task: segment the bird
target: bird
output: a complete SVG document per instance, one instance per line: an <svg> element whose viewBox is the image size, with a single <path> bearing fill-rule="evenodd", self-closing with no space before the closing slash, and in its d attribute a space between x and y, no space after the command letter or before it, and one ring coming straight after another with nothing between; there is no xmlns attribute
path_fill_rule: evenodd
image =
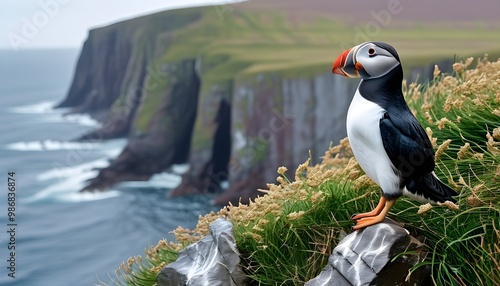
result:
<svg viewBox="0 0 500 286"><path fill-rule="evenodd" d="M397 199L404 195L422 202L443 202L447 201L456 202L453 197L458 195L456 191L438 179L434 172L435 164L433 147L425 131L411 111L404 98L402 90L403 70L399 56L395 48L387 43L379 42L365 42L343 52L338 57L334 62L331 73L351 78L362 78L348 109L346 123L347 135L354 155L360 166L369 178L375 182L381 189L381 196L378 204L372 211L353 215L352 219L357 222L352 230L359 230L383 221Z"/></svg>

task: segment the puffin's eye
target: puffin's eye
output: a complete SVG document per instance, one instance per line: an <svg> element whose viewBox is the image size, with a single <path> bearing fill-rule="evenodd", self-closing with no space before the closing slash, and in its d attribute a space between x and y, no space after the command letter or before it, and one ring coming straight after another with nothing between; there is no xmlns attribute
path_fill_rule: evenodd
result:
<svg viewBox="0 0 500 286"><path fill-rule="evenodd" d="M368 51L368 55L371 57L376 55L376 52L374 48L369 48Z"/></svg>

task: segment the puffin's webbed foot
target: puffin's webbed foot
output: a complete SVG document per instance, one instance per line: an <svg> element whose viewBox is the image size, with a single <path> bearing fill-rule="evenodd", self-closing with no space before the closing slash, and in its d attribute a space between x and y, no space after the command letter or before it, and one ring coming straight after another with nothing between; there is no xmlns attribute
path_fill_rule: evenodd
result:
<svg viewBox="0 0 500 286"><path fill-rule="evenodd" d="M376 208L372 212L364 213L353 216L353 219L357 220L356 225L352 227L352 230L358 230L375 224L383 221L387 214L395 203L396 199L391 200L387 200L382 196Z"/></svg>
<svg viewBox="0 0 500 286"><path fill-rule="evenodd" d="M351 219L356 220L367 217L372 217L377 215L380 214L386 203L386 199L382 196L377 206L372 211L364 213L356 214L351 217Z"/></svg>

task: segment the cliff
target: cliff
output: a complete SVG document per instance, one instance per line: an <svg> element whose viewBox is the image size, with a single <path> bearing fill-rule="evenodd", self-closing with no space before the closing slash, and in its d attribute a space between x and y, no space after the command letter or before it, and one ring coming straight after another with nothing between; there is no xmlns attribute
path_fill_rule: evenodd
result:
<svg viewBox="0 0 500 286"><path fill-rule="evenodd" d="M101 28L91 30L83 46L77 65L73 81L67 96L57 107L72 107L74 113L89 113L103 121L103 128L85 136L81 139L105 139L129 135L134 116L144 94L151 91L164 80L166 67L153 65L154 59L162 55L170 42L169 38L175 31L184 27L197 20L201 17L201 11L192 9L190 10L168 11L164 13L143 17Z"/></svg>
<svg viewBox="0 0 500 286"><path fill-rule="evenodd" d="M264 187L263 183L274 179L276 168L282 165L296 166L311 154L313 160L318 159L332 142L336 143L345 136L344 123L347 107L357 82L332 77L329 70L332 56L364 39L376 36L395 45L401 44L401 56L414 67L427 67L435 60L449 57L450 51L445 49L429 56L429 47L436 46L436 41L430 44L407 36L417 27L447 45L462 48L456 52L475 51L466 41L452 36L458 31L463 32L463 26L436 28L435 19L428 25L404 21L408 30L400 29L404 17L394 17L389 27L377 17L384 11L370 5L360 8L355 4L339 5L320 0L306 2L273 0L167 11L92 30L82 49L72 85L66 98L59 106L73 108L73 112L88 112L103 121L102 128L82 136L81 140L94 140L128 136L128 144L118 158L89 182L84 191L104 190L116 183L128 180L146 180L156 173L168 170L172 164L188 162L190 168L179 187L171 192L172 196L196 193L222 193L215 201L222 204L255 196L257 188ZM377 24L380 32L375 35L349 26L352 12L360 9L363 13L359 20ZM467 32L482 40L482 51L497 44L497 39L473 29ZM229 181L229 190L225 193L221 185L225 181ZM443 29L451 33L442 37Z"/></svg>

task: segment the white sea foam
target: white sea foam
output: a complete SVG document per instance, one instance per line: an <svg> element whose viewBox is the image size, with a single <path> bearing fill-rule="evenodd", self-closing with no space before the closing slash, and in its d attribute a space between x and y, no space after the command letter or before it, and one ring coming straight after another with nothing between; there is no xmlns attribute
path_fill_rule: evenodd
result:
<svg viewBox="0 0 500 286"><path fill-rule="evenodd" d="M6 149L18 151L44 151L67 150L87 150L94 149L102 143L94 142L71 142L67 141L47 140L41 141L17 142L5 145Z"/></svg>
<svg viewBox="0 0 500 286"><path fill-rule="evenodd" d="M78 174L94 172L93 171L98 168L103 168L109 165L107 159L100 159L93 161L73 166L63 167L59 167L60 164L54 164L54 168L49 170L42 173L37 176L37 180L42 181L58 179L63 179L69 177L77 176Z"/></svg>
<svg viewBox="0 0 500 286"><path fill-rule="evenodd" d="M189 169L190 168L189 164L173 164L171 167L173 173L176 174L182 175L186 173Z"/></svg>
<svg viewBox="0 0 500 286"><path fill-rule="evenodd" d="M56 111L53 113L44 114L44 117L37 120L38 122L49 123L65 123L81 125L81 126L98 127L101 125L97 120L93 119L90 115L86 114L67 114L65 115L58 111Z"/></svg>
<svg viewBox="0 0 500 286"><path fill-rule="evenodd" d="M120 192L116 190L112 190L103 192L89 193L90 192L82 193L78 192L85 186L86 181L96 176L99 169L103 168L109 165L109 159L117 156L121 151L126 143L126 139L117 139L100 143L99 148L92 152L99 152L103 154L102 158L88 162L74 165L66 166L60 163L54 162L53 168L39 174L36 179L40 181L46 181L48 186L27 199L27 202L48 201L79 202L92 201L106 199L119 196Z"/></svg>
<svg viewBox="0 0 500 286"><path fill-rule="evenodd" d="M106 167L108 164L107 158L97 160L74 166L68 167L56 168L52 169L38 175L37 179L41 181L46 181L53 180L54 182L34 195L26 199L27 202L31 202L51 200L70 202L78 202L100 200L118 196L120 193L117 191L110 191L95 193L80 193L79 190L83 188L86 181L96 176L98 171L95 169Z"/></svg>
<svg viewBox="0 0 500 286"><path fill-rule="evenodd" d="M156 174L151 177L149 181L129 181L120 183L115 187L118 189L152 189L150 188L164 189L162 188L172 189L180 185L182 178L176 174L163 172L163 173Z"/></svg>
<svg viewBox="0 0 500 286"><path fill-rule="evenodd" d="M22 106L14 107L10 108L9 110L14 113L29 114L40 114L55 113L57 112L53 109L55 105L55 102L50 101L47 101L38 103L35 104Z"/></svg>
<svg viewBox="0 0 500 286"><path fill-rule="evenodd" d="M83 188L84 186L82 182L80 181L81 177L76 177L74 178L68 178L63 180L59 183L51 185L32 196L25 199L25 203L29 203L45 201L75 202L95 201L119 196L121 192L114 190L102 192L80 192L75 188Z"/></svg>
<svg viewBox="0 0 500 286"><path fill-rule="evenodd" d="M42 114L47 116L38 120L40 122L57 123L61 122L72 123L78 124L84 126L92 126L96 127L100 125L100 123L87 114L64 114L69 111L67 108L54 109L56 102L46 101L30 105L21 106L9 108L10 112L22 114Z"/></svg>
<svg viewBox="0 0 500 286"><path fill-rule="evenodd" d="M93 119L90 115L86 114L70 114L62 116L62 121L70 123L74 123L85 126L99 126L100 124L97 120Z"/></svg>

